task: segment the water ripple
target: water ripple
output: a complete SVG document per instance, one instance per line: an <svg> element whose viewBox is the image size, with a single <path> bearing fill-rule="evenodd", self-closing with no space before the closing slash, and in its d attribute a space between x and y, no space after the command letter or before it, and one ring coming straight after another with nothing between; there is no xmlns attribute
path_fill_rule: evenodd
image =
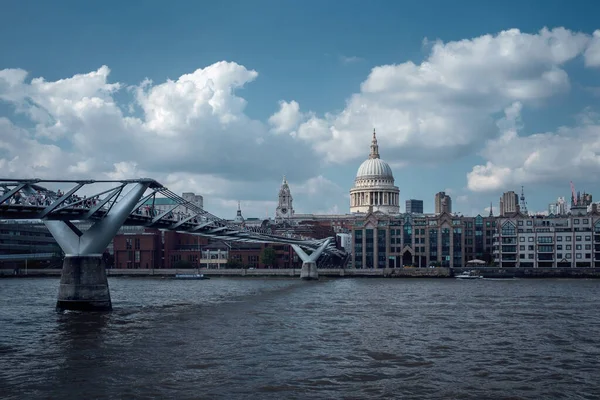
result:
<svg viewBox="0 0 600 400"><path fill-rule="evenodd" d="M600 320L596 305L600 292L597 280L521 280L461 282L438 280L339 279L307 283L296 280L222 279L199 281L111 278L110 282L115 311L109 314L57 313L53 311L58 282L54 279L14 279L0 281L0 385L3 399L24 398L108 399L115 398L307 399L397 399L590 399L599 398Z"/></svg>

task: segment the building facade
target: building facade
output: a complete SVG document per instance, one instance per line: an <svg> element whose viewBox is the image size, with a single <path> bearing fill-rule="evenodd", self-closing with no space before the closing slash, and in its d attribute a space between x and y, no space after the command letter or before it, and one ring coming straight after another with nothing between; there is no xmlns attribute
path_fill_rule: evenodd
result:
<svg viewBox="0 0 600 400"><path fill-rule="evenodd" d="M572 207L570 215L531 216L519 213L499 218L497 223L498 229L494 238L494 261L501 268L523 267L543 268L590 267L600 267L600 216L594 203L589 212L586 206Z"/></svg>
<svg viewBox="0 0 600 400"><path fill-rule="evenodd" d="M423 214L423 200L409 199L410 200L406 200L405 207L405 212L409 214Z"/></svg>
<svg viewBox="0 0 600 400"><path fill-rule="evenodd" d="M499 204L500 212L500 216L502 216L513 213L517 213L519 206L519 198L517 194L513 191L509 191L504 193L500 198Z"/></svg>
<svg viewBox="0 0 600 400"><path fill-rule="evenodd" d="M426 267L432 265L448 267L463 267L469 260L480 259L489 264L492 260L492 241L495 230L495 218L478 216L474 217L454 216L447 213L432 215L401 214L393 216L375 212L355 221L352 231L353 249L350 265L355 268L375 268Z"/></svg>
<svg viewBox="0 0 600 400"><path fill-rule="evenodd" d="M451 197L444 192L438 192L435 196L434 203L435 201L435 214L448 213L452 213L452 202Z"/></svg>
<svg viewBox="0 0 600 400"><path fill-rule="evenodd" d="M375 131L374 130L370 150L369 158L360 165L355 179L354 186L350 191L350 213L365 213L372 209L389 214L398 214L400 201L399 194L399 188L394 185L394 179L392 171L388 163L380 159L378 144Z"/></svg>

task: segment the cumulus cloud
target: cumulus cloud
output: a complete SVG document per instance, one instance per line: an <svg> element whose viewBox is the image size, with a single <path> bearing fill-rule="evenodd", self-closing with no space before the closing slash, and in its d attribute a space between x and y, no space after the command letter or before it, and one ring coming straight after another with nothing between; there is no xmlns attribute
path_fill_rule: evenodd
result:
<svg viewBox="0 0 600 400"><path fill-rule="evenodd" d="M584 55L585 61L585 65L591 67L600 67L600 30L596 30L593 34L593 38L589 46L586 50Z"/></svg>
<svg viewBox="0 0 600 400"><path fill-rule="evenodd" d="M269 119L269 123L272 127L272 131L277 134L284 133L284 132L289 133L293 136L295 136L295 131L302 117L300 110L299 104L295 101L288 102L284 101L279 102L280 107L279 111L272 115Z"/></svg>
<svg viewBox="0 0 600 400"><path fill-rule="evenodd" d="M552 30L544 29L535 34L524 33L516 29L507 30L494 35L484 35L476 38L446 43L438 40L432 43L430 55L420 65L410 62L375 67L360 87L360 91L349 98L345 108L339 113L327 114L321 118L311 116L294 133L299 140L312 143L315 150L330 162L344 163L364 157L373 127L377 128L382 157L390 161L411 159L416 161L433 160L445 161L467 153L495 134L492 116L507 106L517 101L527 104L537 104L552 96L568 91L570 87L569 77L562 67L567 62L582 54L586 49L591 39L589 35L573 32L563 28L557 28Z"/></svg>
<svg viewBox="0 0 600 400"><path fill-rule="evenodd" d="M476 192L495 191L533 182L570 181L574 176L583 177L587 181L598 181L595 174L589 172L600 168L600 119L597 114L588 110L577 118L580 125L571 127L561 127L555 132L539 133L526 136L520 134L524 129L520 116L521 106L518 102L505 109L505 116L497 123L502 133L498 138L488 141L480 155L488 161L483 165L476 165L467 175L469 189Z"/></svg>

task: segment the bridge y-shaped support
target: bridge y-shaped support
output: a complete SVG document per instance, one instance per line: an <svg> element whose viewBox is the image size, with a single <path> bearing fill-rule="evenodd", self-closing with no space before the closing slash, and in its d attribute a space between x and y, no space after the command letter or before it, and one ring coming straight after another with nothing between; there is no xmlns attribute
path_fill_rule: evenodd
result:
<svg viewBox="0 0 600 400"><path fill-rule="evenodd" d="M292 246L295 251L302 260L303 262L300 275L300 278L304 280L315 280L319 279L318 274L316 262L319 257L325 249L329 245L330 239L327 239L319 248L315 250L309 255L299 246L294 244Z"/></svg>
<svg viewBox="0 0 600 400"><path fill-rule="evenodd" d="M44 220L45 224L65 254L57 303L56 307L58 311L67 310L94 311L112 311L112 306L104 262L102 258L103 253L117 232L133 210L148 187L149 183L136 183L130 191L119 201L115 203L104 217L85 232L81 232L78 228L69 221L51 220Z"/></svg>

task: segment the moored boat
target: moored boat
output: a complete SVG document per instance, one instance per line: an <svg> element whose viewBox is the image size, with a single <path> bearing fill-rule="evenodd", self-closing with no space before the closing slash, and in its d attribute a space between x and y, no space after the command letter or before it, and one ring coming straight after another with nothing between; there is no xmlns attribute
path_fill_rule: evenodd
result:
<svg viewBox="0 0 600 400"><path fill-rule="evenodd" d="M189 280L203 280L210 279L210 278L205 276L202 274L176 274L175 277L176 279Z"/></svg>
<svg viewBox="0 0 600 400"><path fill-rule="evenodd" d="M455 276L456 279L481 279L484 277L480 275L478 271L474 270L470 270L472 271L464 271L458 275Z"/></svg>

